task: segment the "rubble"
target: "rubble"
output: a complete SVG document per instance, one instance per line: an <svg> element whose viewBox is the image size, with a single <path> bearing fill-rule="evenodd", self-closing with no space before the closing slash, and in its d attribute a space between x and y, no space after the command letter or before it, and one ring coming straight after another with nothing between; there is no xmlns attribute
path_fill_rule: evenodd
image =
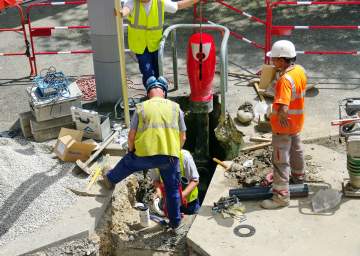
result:
<svg viewBox="0 0 360 256"><path fill-rule="evenodd" d="M227 173L227 177L231 179L236 179L239 184L245 187L253 186L258 185L263 181L268 173L272 172L272 150L268 148L269 149L259 149L251 152L245 153L233 159L234 164L233 164L231 169ZM312 161L311 155L305 155L305 161L306 165L305 170L305 181L310 182L322 182L323 180L319 174L319 172L322 167L318 164Z"/></svg>

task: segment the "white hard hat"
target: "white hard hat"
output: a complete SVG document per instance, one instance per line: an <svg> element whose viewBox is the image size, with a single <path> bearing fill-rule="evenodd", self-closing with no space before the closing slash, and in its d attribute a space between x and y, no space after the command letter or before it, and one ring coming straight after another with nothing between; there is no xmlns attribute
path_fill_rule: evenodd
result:
<svg viewBox="0 0 360 256"><path fill-rule="evenodd" d="M295 47L293 43L287 40L279 40L273 44L271 51L267 52L266 55L268 57L273 57L278 58L276 57L292 58L296 57L296 52Z"/></svg>

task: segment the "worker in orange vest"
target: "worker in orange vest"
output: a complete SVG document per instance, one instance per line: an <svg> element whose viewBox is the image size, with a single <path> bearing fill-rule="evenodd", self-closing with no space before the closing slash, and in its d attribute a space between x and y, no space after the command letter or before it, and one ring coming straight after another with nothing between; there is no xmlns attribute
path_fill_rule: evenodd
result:
<svg viewBox="0 0 360 256"><path fill-rule="evenodd" d="M303 183L304 179L304 155L300 137L300 133L303 127L304 121L304 98L306 89L307 79L305 71L303 67L295 64L296 58L296 52L294 44L287 40L281 40L274 43L270 52L266 55L271 58L273 64L280 73L279 78L274 86L275 93L270 120L272 131L273 161L273 185L272 183L273 198L261 201L261 206L266 209L273 209L288 206L290 201L289 190L289 184L290 174L293 183Z"/></svg>

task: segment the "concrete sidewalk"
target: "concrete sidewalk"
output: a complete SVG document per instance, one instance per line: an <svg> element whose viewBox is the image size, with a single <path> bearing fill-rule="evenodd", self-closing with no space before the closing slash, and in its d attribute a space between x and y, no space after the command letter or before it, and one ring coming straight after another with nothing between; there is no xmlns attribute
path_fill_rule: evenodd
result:
<svg viewBox="0 0 360 256"><path fill-rule="evenodd" d="M342 179L347 176L346 167L346 155L338 153L325 147L313 144L305 144L305 154L311 154L313 161L319 164L324 168L320 174L324 179L324 183L309 184L310 194L308 198L292 199L289 207L276 210L265 210L260 207L258 201L243 202L246 207L246 214L247 220L241 223L253 226L257 230L252 237L239 237L234 234L234 229L240 222L232 219L224 219L219 215L214 216L211 211L213 204L222 196L228 196L228 190L234 186L225 176L223 168L218 166L213 177L200 211L189 232L187 238L188 244L193 250L201 255L260 255L275 256L284 255L288 256L319 255L336 256L341 255L358 256L360 252L360 238L358 234L360 227L360 214L358 210L360 206L360 199L343 198L339 207L328 213L313 213L311 205L311 199L315 192L322 188L331 188L340 190Z"/></svg>

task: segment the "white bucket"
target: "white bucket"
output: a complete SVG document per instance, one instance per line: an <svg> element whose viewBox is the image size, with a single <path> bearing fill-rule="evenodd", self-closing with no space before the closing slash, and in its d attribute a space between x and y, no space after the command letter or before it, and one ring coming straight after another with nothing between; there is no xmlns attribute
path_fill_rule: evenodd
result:
<svg viewBox="0 0 360 256"><path fill-rule="evenodd" d="M136 203L135 207L138 211L139 209L140 225L144 227L148 227L150 224L150 215L148 206L142 203Z"/></svg>

